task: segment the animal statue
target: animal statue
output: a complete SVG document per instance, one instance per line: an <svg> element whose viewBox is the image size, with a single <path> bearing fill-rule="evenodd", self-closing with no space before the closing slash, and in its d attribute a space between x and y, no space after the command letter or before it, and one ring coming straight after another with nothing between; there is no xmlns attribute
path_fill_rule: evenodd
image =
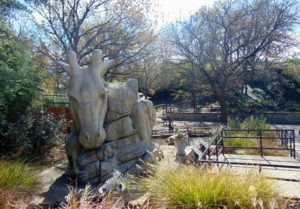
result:
<svg viewBox="0 0 300 209"><path fill-rule="evenodd" d="M75 52L71 51L67 52L66 56L66 60L68 64L64 63L59 63L68 73L70 78L69 82L68 93L67 93L70 103L70 109L74 124L74 129L67 138L66 143L67 154L72 168L74 168L75 173L79 173L79 169L77 163L77 155L81 148L91 149L94 148L99 148L103 143L106 137L105 131L103 127L104 120L107 109L107 99L108 91L104 84L102 76L104 75L105 71L112 62L110 61L102 62L102 52L99 49L93 50L90 64L87 66L81 67L77 61Z"/></svg>
<svg viewBox="0 0 300 209"><path fill-rule="evenodd" d="M156 117L155 109L152 102L145 100L138 100L138 85L136 79L131 79L126 82L116 84L112 83L108 83L102 78L112 61L110 60L106 61L102 61L102 53L99 49L92 50L91 63L86 66L80 66L77 61L75 52L71 51L66 53L66 63L60 63L61 66L66 69L69 75L68 97L70 102L70 108L72 117L74 122L74 126L71 132L67 137L66 142L66 152L68 157L70 170L82 181L92 183L102 181L107 178L116 169L123 171L128 170L133 167L139 158L146 158L147 153L154 149L151 139L151 133Z"/></svg>

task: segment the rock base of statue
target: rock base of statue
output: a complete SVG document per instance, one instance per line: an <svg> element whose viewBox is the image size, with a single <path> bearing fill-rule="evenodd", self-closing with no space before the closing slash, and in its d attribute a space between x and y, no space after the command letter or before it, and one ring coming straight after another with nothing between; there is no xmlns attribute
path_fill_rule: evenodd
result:
<svg viewBox="0 0 300 209"><path fill-rule="evenodd" d="M79 183L91 183L89 184L99 183L103 182L112 177L113 173L117 171L121 173L140 174L140 170L145 164L149 163L153 163L157 154L159 150L159 145L152 143L147 143L139 139L138 135L135 135L116 141L104 143L102 147L98 150L90 150L79 154L78 158L80 173L78 176Z"/></svg>

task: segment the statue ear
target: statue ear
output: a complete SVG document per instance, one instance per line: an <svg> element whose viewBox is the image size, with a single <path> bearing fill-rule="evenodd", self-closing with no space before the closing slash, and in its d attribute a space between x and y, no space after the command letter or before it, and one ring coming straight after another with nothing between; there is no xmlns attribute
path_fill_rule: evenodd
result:
<svg viewBox="0 0 300 209"><path fill-rule="evenodd" d="M69 73L70 75L74 73L78 72L80 67L77 61L76 53L73 51L68 51L66 54L66 61L68 62L69 68Z"/></svg>
<svg viewBox="0 0 300 209"><path fill-rule="evenodd" d="M102 53L103 52L99 49L94 49L92 52L92 62L95 63L100 64L103 56Z"/></svg>
<svg viewBox="0 0 300 209"><path fill-rule="evenodd" d="M91 69L96 71L97 74L101 73L102 57L102 51L98 49L94 49L91 54Z"/></svg>
<svg viewBox="0 0 300 209"><path fill-rule="evenodd" d="M91 62L94 67L98 69L99 69L100 74L102 78L108 70L110 65L113 63L113 60L110 60L102 61L103 57L102 51L99 49L94 49L92 52L92 58Z"/></svg>

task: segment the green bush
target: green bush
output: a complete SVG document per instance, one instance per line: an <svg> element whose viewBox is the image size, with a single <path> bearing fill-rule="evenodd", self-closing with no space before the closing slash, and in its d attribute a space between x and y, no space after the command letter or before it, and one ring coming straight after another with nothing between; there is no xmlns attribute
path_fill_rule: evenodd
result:
<svg viewBox="0 0 300 209"><path fill-rule="evenodd" d="M269 130L270 128L270 127L267 123L267 122L266 118L261 117L257 117L249 116L251 117L247 118L241 123L240 128L245 129L265 129Z"/></svg>
<svg viewBox="0 0 300 209"><path fill-rule="evenodd" d="M266 118L262 117L257 117L251 116L247 118L243 120L242 120L238 118L230 118L228 121L227 128L232 129L268 129L266 130L270 129L270 127L267 123L267 122Z"/></svg>
<svg viewBox="0 0 300 209"><path fill-rule="evenodd" d="M0 41L0 150L2 154L9 152L16 152L16 149L20 150L19 148L27 153L37 153L41 151L41 147L51 144L56 137L58 124L51 115L41 114L35 110L34 103L35 99L41 92L43 88L42 81L43 72L41 68L34 58L35 54L32 43L30 39L22 36L16 37L14 31L10 29L8 24L4 21L0 21L0 28L1 32Z"/></svg>
<svg viewBox="0 0 300 209"><path fill-rule="evenodd" d="M196 167L181 165L179 166L163 165L158 167L157 171L151 176L149 178L141 179L140 183L142 191L149 192L153 200L154 204L163 208L203 208L207 209L224 208L271 208L269 204L274 204L274 201L278 200L278 194L272 183L263 176L249 173L247 174L239 174L221 171L215 171L208 169L200 169Z"/></svg>
<svg viewBox="0 0 300 209"><path fill-rule="evenodd" d="M240 122L239 118L229 118L227 124L227 128L232 129L239 129L240 127L241 120Z"/></svg>
<svg viewBox="0 0 300 209"><path fill-rule="evenodd" d="M54 144L58 140L62 141L64 139L63 130L63 121L59 121L53 117L53 115L45 113L40 113L39 111L35 111L29 115L23 115L20 119L15 122L11 122L4 120L0 120L0 150L2 153L13 152L17 150L22 151L22 154L42 154L42 151L50 145Z"/></svg>

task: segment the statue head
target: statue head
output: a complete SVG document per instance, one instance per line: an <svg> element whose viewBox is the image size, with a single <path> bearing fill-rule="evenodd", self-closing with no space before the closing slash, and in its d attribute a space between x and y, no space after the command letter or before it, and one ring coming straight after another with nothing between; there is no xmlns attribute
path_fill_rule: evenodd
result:
<svg viewBox="0 0 300 209"><path fill-rule="evenodd" d="M84 148L91 149L100 147L103 143L106 137L106 133L103 127L104 120L107 110L107 99L108 93L103 76L108 67L112 61L102 62L102 52L97 49L92 51L91 61L89 65L83 67L78 64L75 52L71 51L67 52L66 57L67 64L64 65L68 72L70 77L68 91L68 95L70 103L70 109L75 125L75 129L79 135L79 142Z"/></svg>

